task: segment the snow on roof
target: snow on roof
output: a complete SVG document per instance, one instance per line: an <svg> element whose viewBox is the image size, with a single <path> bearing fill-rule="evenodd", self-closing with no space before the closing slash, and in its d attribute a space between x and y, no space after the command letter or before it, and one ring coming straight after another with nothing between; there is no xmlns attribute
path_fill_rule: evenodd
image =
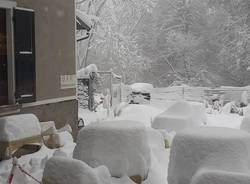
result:
<svg viewBox="0 0 250 184"><path fill-rule="evenodd" d="M89 75L93 72L97 73L98 71L98 69L96 65L95 64L92 64L88 65L88 66L77 71L77 78L84 78L89 77Z"/></svg>
<svg viewBox="0 0 250 184"><path fill-rule="evenodd" d="M135 83L131 85L130 86L132 90L132 92L135 92L148 93L152 92L153 88L154 88L152 84L146 83Z"/></svg>
<svg viewBox="0 0 250 184"><path fill-rule="evenodd" d="M22 139L34 136L41 135L41 129L38 118L33 114L19 114L21 115L16 115L8 116L0 118L0 141L13 141Z"/></svg>

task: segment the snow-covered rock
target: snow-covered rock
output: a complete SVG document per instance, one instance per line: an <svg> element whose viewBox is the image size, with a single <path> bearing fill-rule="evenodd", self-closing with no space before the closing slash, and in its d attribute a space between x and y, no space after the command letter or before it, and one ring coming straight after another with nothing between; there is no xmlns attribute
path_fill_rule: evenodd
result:
<svg viewBox="0 0 250 184"><path fill-rule="evenodd" d="M194 104L184 101L180 101L178 102L177 102L171 106L164 112L155 117L152 123L152 127L158 129L164 129L170 132L173 131L177 132L183 129L190 127L200 126L204 124L206 120L205 115L205 110L203 106L198 104Z"/></svg>
<svg viewBox="0 0 250 184"><path fill-rule="evenodd" d="M43 182L47 184L111 184L111 177L109 172L107 168L103 166L100 167L95 169L92 168L83 162L75 159L71 159L63 157L53 157L47 161L44 171L43 178Z"/></svg>
<svg viewBox="0 0 250 184"><path fill-rule="evenodd" d="M77 71L77 78L82 78L89 77L89 75L93 72L97 73L98 71L98 69L96 65L95 64L92 64L88 65L88 66Z"/></svg>
<svg viewBox="0 0 250 184"><path fill-rule="evenodd" d="M132 92L148 93L151 93L152 92L154 88L152 84L146 83L133 83L135 84L130 85Z"/></svg>
<svg viewBox="0 0 250 184"><path fill-rule="evenodd" d="M69 144L73 143L73 138L71 134L67 131L63 131L65 132L56 132L55 134L51 135L50 136L47 142L47 143L51 148L55 148L62 147L69 143Z"/></svg>
<svg viewBox="0 0 250 184"><path fill-rule="evenodd" d="M217 170L213 170L203 169L196 174L192 180L191 184L249 184L250 182L250 176L249 174L234 172Z"/></svg>
<svg viewBox="0 0 250 184"><path fill-rule="evenodd" d="M16 115L8 116L0 118L0 141L13 141L22 139L35 136L41 135L41 127L38 118L33 114L19 114L21 115Z"/></svg>
<svg viewBox="0 0 250 184"><path fill-rule="evenodd" d="M41 130L43 135L48 135L49 133L53 133L53 131L56 131L55 122L53 121L48 121L46 122L40 122Z"/></svg>
<svg viewBox="0 0 250 184"><path fill-rule="evenodd" d="M250 146L250 135L246 132L239 130L227 128L212 128L198 127L200 128L187 129L180 132L175 136L171 149L170 156L170 160L168 172L168 184L190 184L193 178L195 178L198 173L204 169L209 170L216 171L214 170L225 171L241 174L249 174ZM215 180L218 184L225 183ZM199 181L193 184L201 184ZM202 180L207 177L201 177ZM209 183L207 180L205 183ZM221 177L222 175L218 176Z"/></svg>
<svg viewBox="0 0 250 184"><path fill-rule="evenodd" d="M148 170L150 166L150 150L145 126L142 124L134 121L124 120L116 121L109 121L98 123L93 123L87 126L80 131L77 140L77 144L73 153L73 158L81 160L85 162L92 167L96 167L102 165L107 166L112 176L117 177L121 177L125 175L130 176L140 175L143 179L147 176Z"/></svg>

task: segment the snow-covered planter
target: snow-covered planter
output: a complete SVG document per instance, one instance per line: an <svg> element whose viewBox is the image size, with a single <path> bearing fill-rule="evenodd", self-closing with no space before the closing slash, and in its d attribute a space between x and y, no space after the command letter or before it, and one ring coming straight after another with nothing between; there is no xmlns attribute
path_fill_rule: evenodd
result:
<svg viewBox="0 0 250 184"><path fill-rule="evenodd" d="M170 159L168 171L168 184L190 184L193 179L195 181L191 184L208 184L209 182L206 178L206 174L202 174L202 175L198 177L199 173L204 170L215 172L220 171L220 172L227 171L239 176L244 173L248 173L249 168L250 150L250 135L246 132L240 130L225 128L209 128L201 127L199 128L187 129L180 132L174 138L170 154ZM223 174L218 174L222 179L222 180L215 179L216 182L210 182L213 183L228 183L226 182L220 182L218 181L227 181L229 175L223 180ZM214 177L215 175L210 176Z"/></svg>
<svg viewBox="0 0 250 184"><path fill-rule="evenodd" d="M102 165L107 166L110 172L113 177L132 176L140 175L143 179L147 177L147 174L151 163L150 156L150 150L145 126L143 124L133 121L120 120L116 121L109 121L98 123L93 123L86 127L81 130L78 136L77 140L77 144L73 153L73 158L81 160L85 162L92 167L96 167Z"/></svg>
<svg viewBox="0 0 250 184"><path fill-rule="evenodd" d="M164 112L155 117L152 123L152 127L158 129L164 129L170 132L173 131L177 132L183 129L190 127L200 126L205 123L206 119L205 114L205 107L197 103L191 103L184 101L181 101L177 102L171 106Z"/></svg>
<svg viewBox="0 0 250 184"><path fill-rule="evenodd" d="M3 159L10 157L14 152L16 150L26 144L35 143L41 142L41 129L40 124L38 119L35 115L31 114L19 114L21 115L16 115L8 116L0 118L0 160Z"/></svg>
<svg viewBox="0 0 250 184"><path fill-rule="evenodd" d="M107 168L103 166L99 167L95 169L92 168L85 163L81 161L64 157L53 157L47 161L44 171L43 176L43 184L108 184L112 183L110 174Z"/></svg>

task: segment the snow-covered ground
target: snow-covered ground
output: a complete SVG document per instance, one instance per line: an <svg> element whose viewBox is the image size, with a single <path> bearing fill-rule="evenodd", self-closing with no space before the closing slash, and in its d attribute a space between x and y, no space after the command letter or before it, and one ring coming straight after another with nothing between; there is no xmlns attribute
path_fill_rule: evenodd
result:
<svg viewBox="0 0 250 184"><path fill-rule="evenodd" d="M152 130L151 125L153 119L158 115L165 111L170 106L176 102L170 100L169 102L153 99L150 104L139 105L133 104L128 104L121 107L119 116L113 117L113 109L111 114L108 118L106 110L101 106L97 108L97 112L92 112L83 109L79 109L79 117L84 118L85 126L93 122L100 121L105 119L128 120L134 120L143 123L147 127L150 150L151 162L151 166L150 166L147 179L142 184L167 184L167 180L168 166L170 150L164 148L164 138L174 135L172 133L163 137L158 130ZM75 143L69 141L61 149L49 149L44 146L37 152L33 154L24 156L18 159L21 166L29 173L40 181L41 181L44 167L47 160L54 155L63 156L70 158L72 158L72 154L75 146ZM242 117L234 114L206 114L207 120L204 126L213 127L225 127L239 129L242 121ZM12 160L8 160L0 162L0 183L5 184L8 176L11 170ZM35 184L36 182L29 177L17 170L15 173L13 184ZM135 184L126 175L121 178L111 178L113 184Z"/></svg>

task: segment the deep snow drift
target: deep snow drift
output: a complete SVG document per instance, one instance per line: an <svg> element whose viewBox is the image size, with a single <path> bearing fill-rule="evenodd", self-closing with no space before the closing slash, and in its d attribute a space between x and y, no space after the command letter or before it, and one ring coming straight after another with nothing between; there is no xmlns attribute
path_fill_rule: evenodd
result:
<svg viewBox="0 0 250 184"><path fill-rule="evenodd" d="M102 165L107 166L110 172L113 177L121 177L125 175L130 176L140 175L142 178L146 178L151 163L150 160L150 151L146 129L142 124L134 121L122 120L119 121L109 121L98 123L93 123L81 130L78 136L77 141L77 145L73 153L73 157L76 159L82 160L92 167L96 167Z"/></svg>
<svg viewBox="0 0 250 184"><path fill-rule="evenodd" d="M242 178L244 174L250 177L249 166L250 154L250 134L240 130L225 128L221 128L201 127L199 128L194 128L181 131L175 136L171 149L168 176L168 184L190 184L191 181L194 180L193 184L198 184L210 183L207 177L214 178L212 181L217 181L214 183L227 183L228 178L230 178L230 174L227 174L225 178L223 172L226 171L234 174L234 180L239 180L249 181L249 179L245 180ZM208 173L212 172L221 171L222 174L212 175L204 173L200 175L202 170L208 170ZM204 180L204 183L200 182Z"/></svg>

